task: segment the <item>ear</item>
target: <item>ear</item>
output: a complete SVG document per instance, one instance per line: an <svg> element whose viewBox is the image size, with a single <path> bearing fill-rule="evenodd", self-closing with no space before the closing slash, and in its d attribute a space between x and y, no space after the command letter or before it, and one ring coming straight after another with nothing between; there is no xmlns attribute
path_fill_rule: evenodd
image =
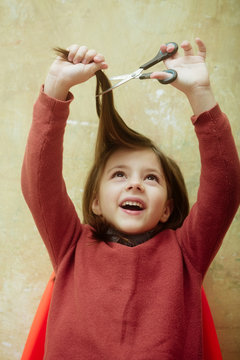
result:
<svg viewBox="0 0 240 360"><path fill-rule="evenodd" d="M167 221L171 214L173 209L173 200L171 199L166 201L165 207L161 216L160 221L161 222L163 223L167 222Z"/></svg>
<svg viewBox="0 0 240 360"><path fill-rule="evenodd" d="M95 198L92 203L92 210L94 214L100 216L102 214L100 204L98 198Z"/></svg>

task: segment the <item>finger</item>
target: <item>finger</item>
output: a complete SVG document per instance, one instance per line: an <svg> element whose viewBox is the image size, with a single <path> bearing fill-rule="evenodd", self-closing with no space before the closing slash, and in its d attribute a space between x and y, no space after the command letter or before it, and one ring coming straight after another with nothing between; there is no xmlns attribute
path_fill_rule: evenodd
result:
<svg viewBox="0 0 240 360"><path fill-rule="evenodd" d="M187 56L193 56L194 54L192 46L190 42L186 40L182 42L181 46L184 51L184 55Z"/></svg>
<svg viewBox="0 0 240 360"><path fill-rule="evenodd" d="M164 80L170 77L170 75L168 73L164 72L153 72L150 76L151 79L155 79Z"/></svg>
<svg viewBox="0 0 240 360"><path fill-rule="evenodd" d="M164 53L166 52L171 53L175 48L174 44L170 43L168 44L162 44L160 47L161 52ZM177 51L171 58L177 58L179 55Z"/></svg>
<svg viewBox="0 0 240 360"><path fill-rule="evenodd" d="M167 52L170 53L175 50L175 47L173 43L168 43L167 46Z"/></svg>
<svg viewBox="0 0 240 360"><path fill-rule="evenodd" d="M200 38L196 38L195 41L198 47L198 55L204 58L205 60L206 56L206 47L202 40Z"/></svg>
<svg viewBox="0 0 240 360"><path fill-rule="evenodd" d="M74 56L72 61L74 64L79 63L84 59L86 52L87 54L88 48L85 46L80 46L75 54L75 56Z"/></svg>
<svg viewBox="0 0 240 360"><path fill-rule="evenodd" d="M99 63L106 61L105 60L104 56L102 54L98 53L95 57L94 55L93 61L94 59L94 62Z"/></svg>
<svg viewBox="0 0 240 360"><path fill-rule="evenodd" d="M161 44L160 49L162 53L165 53L167 50L167 45L165 44Z"/></svg>
<svg viewBox="0 0 240 360"><path fill-rule="evenodd" d="M72 62L79 48L79 45L77 44L73 44L71 45L66 49L69 51L68 58L69 61Z"/></svg>
<svg viewBox="0 0 240 360"><path fill-rule="evenodd" d="M87 70L92 76L99 70L107 69L108 67L108 66L105 62L101 63L98 63L92 62L86 65Z"/></svg>
<svg viewBox="0 0 240 360"><path fill-rule="evenodd" d="M161 52L165 53L166 52L171 53L175 48L174 44L170 43L168 44L161 44L160 48Z"/></svg>
<svg viewBox="0 0 240 360"><path fill-rule="evenodd" d="M68 58L68 59L71 63L79 47L79 45L75 44L70 45L67 49L69 51Z"/></svg>
<svg viewBox="0 0 240 360"><path fill-rule="evenodd" d="M93 61L93 59L97 54L96 50L92 49L91 49L89 50L85 53L84 59L83 57L82 62L83 64L87 64Z"/></svg>
<svg viewBox="0 0 240 360"><path fill-rule="evenodd" d="M101 66L100 70L101 68L103 70L108 68L108 64L105 62L103 62L100 64Z"/></svg>

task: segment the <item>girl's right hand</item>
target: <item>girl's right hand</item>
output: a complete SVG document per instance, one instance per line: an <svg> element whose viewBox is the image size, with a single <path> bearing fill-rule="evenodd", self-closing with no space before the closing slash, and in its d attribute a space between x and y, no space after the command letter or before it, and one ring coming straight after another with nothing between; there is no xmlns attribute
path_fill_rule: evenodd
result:
<svg viewBox="0 0 240 360"><path fill-rule="evenodd" d="M54 98L65 101L70 88L75 85L77 85L88 80L99 70L107 69L109 67L105 62L104 56L93 49L88 49L86 46L72 45L68 48L69 52L68 57L68 61L63 60L61 57L57 57L51 66L45 82L44 88L44 92L48 95Z"/></svg>

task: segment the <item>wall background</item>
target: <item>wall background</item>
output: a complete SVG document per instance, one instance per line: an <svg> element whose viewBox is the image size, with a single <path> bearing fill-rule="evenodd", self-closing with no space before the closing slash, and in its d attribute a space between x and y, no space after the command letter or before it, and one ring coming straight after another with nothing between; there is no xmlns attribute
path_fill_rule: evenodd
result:
<svg viewBox="0 0 240 360"><path fill-rule="evenodd" d="M207 60L216 97L222 108L229 116L236 143L240 147L239 96L240 91L239 64L240 4L238 0L214 0L210 1L184 0L141 0L81 0L0 0L0 43L1 47L0 86L1 107L0 118L0 236L1 257L0 264L0 351L2 360L14 360L20 358L33 317L44 289L52 270L48 256L21 193L20 184L20 174L25 145L31 121L32 107L54 56L51 50L54 46L66 47L73 43L85 44L102 52L109 63L108 76L115 75L132 71L155 55L161 42L175 41L180 44L184 39L193 40L197 35L207 43L208 53ZM129 125L151 137L179 162L187 182L191 203L195 201L199 175L199 155L193 128L190 123L191 109L183 96L170 86L162 86L156 81L136 81L128 83L115 91L115 101L119 111ZM224 359L235 360L240 358L240 239L239 211L205 279L205 288L214 318ZM91 147L94 143L97 126L94 98L95 78L81 87L73 89L75 100L71 107L71 112L65 138L64 173L69 192L80 214L82 189L86 171L91 160Z"/></svg>

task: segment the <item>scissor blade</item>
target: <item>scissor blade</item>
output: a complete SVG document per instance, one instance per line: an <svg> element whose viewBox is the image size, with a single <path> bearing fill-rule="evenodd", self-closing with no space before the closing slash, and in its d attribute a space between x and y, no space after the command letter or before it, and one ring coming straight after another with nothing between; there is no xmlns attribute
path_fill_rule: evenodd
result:
<svg viewBox="0 0 240 360"><path fill-rule="evenodd" d="M109 79L111 80L122 80L126 79L129 75L130 74L122 74L124 75L114 76Z"/></svg>
<svg viewBox="0 0 240 360"><path fill-rule="evenodd" d="M109 92L114 89L118 87L124 83L127 82L132 79L132 76L128 76L128 78L126 78L123 80L119 82L110 88L97 95L98 96L102 95Z"/></svg>
<svg viewBox="0 0 240 360"><path fill-rule="evenodd" d="M125 76L123 80L119 82L110 88L104 91L98 95L96 96L99 96L109 92L112 90L133 79L136 78L142 73L143 69L139 68L139 69L132 73Z"/></svg>
<svg viewBox="0 0 240 360"><path fill-rule="evenodd" d="M138 78L138 76L142 73L143 69L141 68L138 69L132 73L130 74L125 74L117 76L114 76L109 79L111 80L121 80L128 79L130 77L131 79Z"/></svg>

